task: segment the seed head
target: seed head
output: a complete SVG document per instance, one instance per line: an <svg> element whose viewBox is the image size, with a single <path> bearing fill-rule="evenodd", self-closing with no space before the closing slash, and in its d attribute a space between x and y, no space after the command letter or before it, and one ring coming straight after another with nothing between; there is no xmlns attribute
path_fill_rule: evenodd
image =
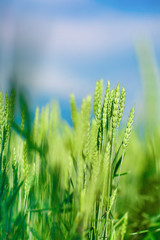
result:
<svg viewBox="0 0 160 240"><path fill-rule="evenodd" d="M119 106L118 121L117 126L119 127L120 122L122 118L125 106L125 102L126 92L124 88L122 88L120 98Z"/></svg>
<svg viewBox="0 0 160 240"><path fill-rule="evenodd" d="M77 110L75 99L75 97L72 93L70 97L71 112L72 120L74 128L77 126L78 115Z"/></svg>
<svg viewBox="0 0 160 240"><path fill-rule="evenodd" d="M108 104L108 119L112 118L111 117L112 106L115 94L115 90L113 88L110 93Z"/></svg>
<svg viewBox="0 0 160 240"><path fill-rule="evenodd" d="M101 81L97 81L96 86L94 97L94 112L95 118L97 122L98 127L100 124L101 119L102 107L102 101L103 85L103 80L99 80Z"/></svg>
<svg viewBox="0 0 160 240"><path fill-rule="evenodd" d="M134 107L133 107L130 112L127 125L124 136L123 143L123 149L124 153L128 144L129 138L132 130L132 126L134 117L134 113L135 111Z"/></svg>
<svg viewBox="0 0 160 240"><path fill-rule="evenodd" d="M118 84L115 90L115 94L113 106L113 110L112 125L113 135L115 135L116 127L117 127L118 115L118 109L119 101L120 89L120 85Z"/></svg>
<svg viewBox="0 0 160 240"><path fill-rule="evenodd" d="M14 89L11 91L11 93L9 103L9 117L10 125L14 119L15 105L15 101L16 93Z"/></svg>
<svg viewBox="0 0 160 240"><path fill-rule="evenodd" d="M105 94L103 108L103 129L105 129L107 121L107 108L109 99L110 87L110 82L108 81Z"/></svg>

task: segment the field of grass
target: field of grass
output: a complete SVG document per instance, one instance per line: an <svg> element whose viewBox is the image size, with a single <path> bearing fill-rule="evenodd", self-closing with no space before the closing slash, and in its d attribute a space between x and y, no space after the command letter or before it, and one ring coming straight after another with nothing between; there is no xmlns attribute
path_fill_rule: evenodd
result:
<svg viewBox="0 0 160 240"><path fill-rule="evenodd" d="M125 178L121 178L117 208L122 215L124 211L128 211L129 218L128 221L128 233L134 232L134 239L160 239L160 146L160 130L159 99L159 84L158 69L151 46L145 45L138 47L138 54L143 83L144 93L144 98L143 115L140 119L136 119L135 125L132 134L132 138L129 144L125 160L122 170L130 172Z"/></svg>
<svg viewBox="0 0 160 240"><path fill-rule="evenodd" d="M21 95L21 126L17 125L14 120L14 111L15 93L13 90L9 99L7 95L3 104L3 94L0 95L0 148L1 152L0 165L0 181L1 187L0 198L0 238L3 239L115 239L124 239L126 231L128 219L128 213L125 213L120 219L116 217L115 208L122 163L124 159L128 142L132 127L134 115L134 107L130 113L127 125L120 144L117 147L118 129L123 113L125 101L125 89L117 85L116 89L110 91L110 83L108 82L104 98L102 102L103 81L97 81L94 98L94 118L91 119L91 110L92 106L91 95L82 101L81 110L77 109L74 96L71 96L71 104L73 125L73 129L60 119L57 105L46 106L41 112L37 108L33 127L31 125L28 107Z"/></svg>
<svg viewBox="0 0 160 240"><path fill-rule="evenodd" d="M160 127L155 122L151 129L148 122L144 124L144 136L140 138L137 124L134 128L134 106L131 110L125 126L120 126L125 106L125 91L118 83L116 89L110 89L110 82L108 82L103 97L103 81L99 80L96 85L92 108L92 97L90 96L82 100L81 108L77 109L75 98L72 94L70 100L73 127L69 126L60 116L58 105L54 102L41 109L36 109L34 122L32 123L29 109L23 95L17 97L20 106L21 118L20 125L15 120L16 93L13 89L10 96L0 93L0 239L39 239L47 240L54 239L58 240L65 239L73 240L84 239L96 240L105 239L112 240L135 239L156 240L160 239L160 146Z"/></svg>

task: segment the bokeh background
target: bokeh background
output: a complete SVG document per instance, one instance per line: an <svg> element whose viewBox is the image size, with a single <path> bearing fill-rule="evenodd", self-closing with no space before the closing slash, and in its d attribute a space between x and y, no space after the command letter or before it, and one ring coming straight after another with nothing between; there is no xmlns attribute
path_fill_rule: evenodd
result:
<svg viewBox="0 0 160 240"><path fill-rule="evenodd" d="M160 4L159 0L140 0L130 1L122 0L118 1L90 0L14 0L10 1L6 0L0 0L0 89L5 92L10 86L10 80L16 78L20 86L24 88L29 97L32 112L34 112L36 105L44 105L52 99L58 100L60 104L62 117L71 123L70 114L69 99L70 93L75 93L78 104L80 104L82 97L93 93L96 80L103 78L105 83L109 79L113 88L118 82L127 89L127 105L125 113L126 118L132 105L136 105L136 116L142 114L144 107L144 96L143 71L141 71L141 58L147 59L148 55L154 62L155 72L156 76L154 80L159 84L158 71L160 64ZM153 80L151 77L148 81L150 88ZM147 62L148 66L151 62Z"/></svg>
<svg viewBox="0 0 160 240"><path fill-rule="evenodd" d="M97 80L103 78L105 85L110 79L112 89L118 82L125 87L127 93L124 119L125 125L131 107L135 104L136 114L132 136L122 168L122 173L127 173L127 177L122 177L117 200L117 212L121 218L127 211L129 215L128 234L135 232L132 239L160 239L160 149L159 145L160 141L160 77L160 0L152 0L130 1L124 0L51 0L0 0L0 89L4 92L9 91L16 80L17 93L23 91L27 99L33 117L37 105L42 107L54 99L59 102L62 117L71 125L70 100L70 94L74 92L79 107L83 97L89 94L93 95L95 86ZM124 133L123 124L119 136ZM132 238L129 234L128 240Z"/></svg>

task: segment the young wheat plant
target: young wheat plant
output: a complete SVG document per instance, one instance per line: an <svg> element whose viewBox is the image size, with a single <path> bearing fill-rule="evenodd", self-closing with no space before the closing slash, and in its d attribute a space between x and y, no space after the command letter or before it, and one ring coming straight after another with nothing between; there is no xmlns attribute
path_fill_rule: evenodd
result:
<svg viewBox="0 0 160 240"><path fill-rule="evenodd" d="M130 113L126 129L122 140L120 146L116 146L119 138L118 130L122 118L125 104L125 88L120 89L119 83L115 89L110 90L110 83L108 81L103 101L103 80L97 81L94 97L94 117L92 117L92 100L91 95L84 99L83 98L80 110L77 108L74 95L71 95L71 113L73 124L73 128L61 120L57 104L54 103L45 107L41 111L37 108L33 125L30 121L30 117L27 105L23 97L20 98L21 114L21 122L20 126L16 123L14 118L15 100L15 93L13 90L9 98L6 94L5 103L1 92L0 95L0 239L53 239L60 240L69 239L73 240L80 239L101 240L99 239L119 240L123 240L127 229L128 213L126 213L119 220L115 211L116 199L118 196L118 191L119 179L121 175L121 169L132 128L134 115L134 107Z"/></svg>

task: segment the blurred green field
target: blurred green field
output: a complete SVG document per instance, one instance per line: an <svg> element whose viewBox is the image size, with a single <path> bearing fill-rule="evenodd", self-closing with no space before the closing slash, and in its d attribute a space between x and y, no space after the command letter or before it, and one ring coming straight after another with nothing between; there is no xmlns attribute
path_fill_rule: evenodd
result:
<svg viewBox="0 0 160 240"><path fill-rule="evenodd" d="M160 146L160 134L158 104L158 89L155 71L155 64L149 52L142 48L138 51L143 81L145 88L145 105L144 109L145 117L138 119L133 123L134 115L134 106L131 110L128 120L124 126L120 126L125 104L125 89L118 84L115 89L111 90L109 81L103 98L103 81L97 81L93 107L94 117L91 117L92 107L91 95L82 100L81 108L77 110L75 97L71 94L71 108L73 127L69 126L60 116L60 110L56 103L49 104L41 110L37 108L34 121L32 125L28 104L23 95L16 96L14 89L9 96L6 94L5 101L2 92L0 96L0 227L0 239L84 239L96 240L103 239L117 240L130 239L160 239ZM21 123L17 124L14 117L15 111L15 100L17 96L19 102L21 115Z"/></svg>
<svg viewBox="0 0 160 240"><path fill-rule="evenodd" d="M137 118L132 135L132 139L129 145L125 161L123 165L123 171L129 171L128 176L121 179L120 188L120 196L118 199L117 207L121 214L125 211L129 211L129 218L128 233L137 232L132 239L160 239L159 229L160 225L160 146L160 132L159 95L159 81L155 59L151 48L147 46L141 46L137 49L139 58L144 90L144 101L145 103L142 115Z"/></svg>

